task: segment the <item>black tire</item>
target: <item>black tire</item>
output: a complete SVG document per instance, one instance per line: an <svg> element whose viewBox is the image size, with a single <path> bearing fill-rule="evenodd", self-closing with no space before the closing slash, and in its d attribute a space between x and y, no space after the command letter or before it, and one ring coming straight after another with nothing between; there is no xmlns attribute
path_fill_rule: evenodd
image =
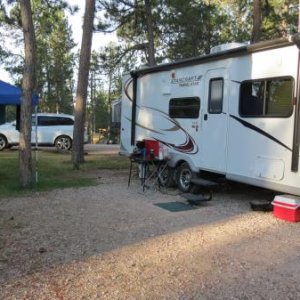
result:
<svg viewBox="0 0 300 300"><path fill-rule="evenodd" d="M159 184L164 187L174 187L176 186L175 175L175 169L168 166L163 169L164 165L161 165L159 168L159 177L158 175Z"/></svg>
<svg viewBox="0 0 300 300"><path fill-rule="evenodd" d="M0 151L1 151L8 147L8 142L5 136L1 134L0 135Z"/></svg>
<svg viewBox="0 0 300 300"><path fill-rule="evenodd" d="M176 179L179 190L185 193L186 193L190 192L193 186L191 180L193 177L193 173L187 163L182 163L182 164L178 166L176 173Z"/></svg>
<svg viewBox="0 0 300 300"><path fill-rule="evenodd" d="M57 150L62 151L67 151L71 149L72 147L72 139L68 136L60 136L56 138L55 142L55 146Z"/></svg>

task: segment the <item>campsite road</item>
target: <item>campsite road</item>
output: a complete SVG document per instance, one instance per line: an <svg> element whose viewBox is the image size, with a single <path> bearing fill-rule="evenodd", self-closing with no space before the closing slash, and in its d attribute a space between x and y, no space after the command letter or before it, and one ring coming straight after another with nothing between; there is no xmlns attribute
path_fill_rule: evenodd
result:
<svg viewBox="0 0 300 300"><path fill-rule="evenodd" d="M163 193L150 191L142 192L138 178L127 188L128 172L98 170L94 175L99 181L98 186L72 189L65 189L35 194L21 198L0 199L0 299L185 299L300 299L299 275L300 271L300 225L275 219L271 213L252 212L249 207L249 200L270 198L272 195L268 192L238 184L230 184L215 194L212 201L197 207L185 207L189 209L173 212L160 208L164 206L173 207L184 201L175 189Z"/></svg>

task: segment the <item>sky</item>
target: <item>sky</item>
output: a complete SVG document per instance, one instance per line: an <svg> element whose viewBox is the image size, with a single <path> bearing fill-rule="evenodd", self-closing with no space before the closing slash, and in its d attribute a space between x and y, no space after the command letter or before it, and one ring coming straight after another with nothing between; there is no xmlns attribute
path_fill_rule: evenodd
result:
<svg viewBox="0 0 300 300"><path fill-rule="evenodd" d="M79 12L78 12L74 15L73 16L69 15L69 22L72 27L73 33L73 37L76 44L80 47L81 41L82 31L82 27L84 11L85 6L84 8L85 1L81 0L68 0L69 5L77 5L79 8ZM92 50L99 50L100 46L104 46L105 45L111 41L117 42L117 39L115 34L105 34L97 32L93 34Z"/></svg>
<svg viewBox="0 0 300 300"><path fill-rule="evenodd" d="M68 0L69 5L76 5L79 7L79 11L73 15L68 15L68 19L69 23L72 28L73 36L74 41L77 45L74 50L76 53L80 47L81 43L82 33L82 27L84 11L84 7L85 1L83 0ZM108 44L110 41L117 42L117 38L115 34L105 34L97 32L93 34L92 49L94 50L98 50L102 47ZM8 82L14 84L8 73L1 68L0 65L1 71L0 76L0 80Z"/></svg>

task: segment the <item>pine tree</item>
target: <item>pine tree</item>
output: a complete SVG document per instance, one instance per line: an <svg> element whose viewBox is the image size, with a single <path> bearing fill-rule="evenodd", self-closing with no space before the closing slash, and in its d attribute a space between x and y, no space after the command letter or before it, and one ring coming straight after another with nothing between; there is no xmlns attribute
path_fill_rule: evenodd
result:
<svg viewBox="0 0 300 300"><path fill-rule="evenodd" d="M24 36L24 47L25 57L24 72L22 80L22 87L23 93L21 107L21 126L20 130L19 153L20 175L20 183L22 187L30 187L33 182L33 174L31 148L31 125L32 103L32 96L35 85L35 72L36 58L35 35L31 9L31 4L30 0L20 0L21 15L21 19Z"/></svg>
<svg viewBox="0 0 300 300"><path fill-rule="evenodd" d="M83 147L84 137L84 127L86 107L87 97L88 82L90 65L91 51L93 30L93 25L95 13L95 0L86 0L86 4L84 17L82 39L80 54L79 69L77 85L76 97L75 110L75 118L73 138L73 146L72 157L73 165L74 169L79 169L80 164L84 162L84 151Z"/></svg>

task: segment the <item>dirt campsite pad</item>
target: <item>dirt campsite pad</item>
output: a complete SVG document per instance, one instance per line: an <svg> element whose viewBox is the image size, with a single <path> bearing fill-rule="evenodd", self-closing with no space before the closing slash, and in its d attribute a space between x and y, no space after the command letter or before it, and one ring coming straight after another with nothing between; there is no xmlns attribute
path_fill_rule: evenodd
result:
<svg viewBox="0 0 300 300"><path fill-rule="evenodd" d="M215 193L213 200L196 208L172 212L154 204L161 203L182 202L183 199L176 190L170 190L166 193L150 190L143 193L137 179L133 180L131 186L127 188L128 172L100 171L94 174L100 182L97 186L85 188L57 190L44 193L35 193L32 197L0 199L0 299L300 299L300 223L291 223L275 219L271 213L254 212L250 210L249 201L255 199L264 199L270 197L270 193L246 186L234 185Z"/></svg>

